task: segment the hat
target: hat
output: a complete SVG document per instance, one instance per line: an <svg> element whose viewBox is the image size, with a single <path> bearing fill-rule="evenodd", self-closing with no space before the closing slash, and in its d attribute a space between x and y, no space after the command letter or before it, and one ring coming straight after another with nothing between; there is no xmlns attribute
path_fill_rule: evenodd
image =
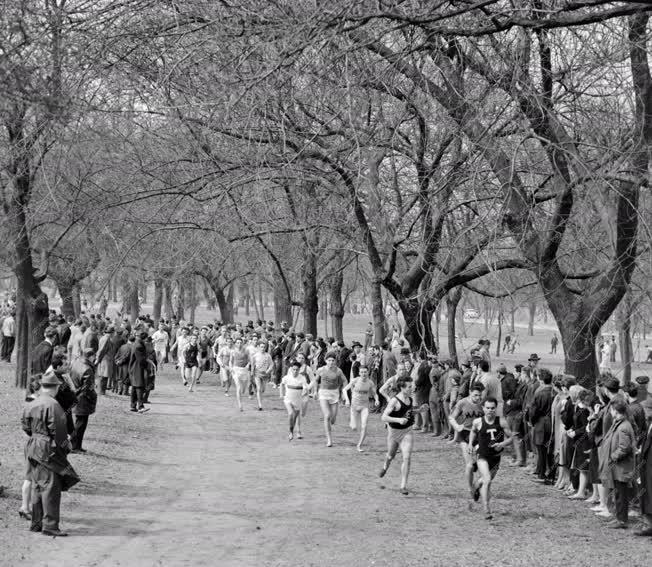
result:
<svg viewBox="0 0 652 567"><path fill-rule="evenodd" d="M538 354L535 353L531 354L527 361L537 361L541 360L538 356Z"/></svg>
<svg viewBox="0 0 652 567"><path fill-rule="evenodd" d="M497 369L497 372L500 374L506 374L507 372L506 366L504 364L500 364Z"/></svg>
<svg viewBox="0 0 652 567"><path fill-rule="evenodd" d="M642 403L641 401L641 406L642 406L645 412L646 417L651 418L652 418L652 398L648 397Z"/></svg>
<svg viewBox="0 0 652 567"><path fill-rule="evenodd" d="M644 376L639 376L635 378L636 383L642 385L646 385L648 384L650 380L648 376L646 376L642 375Z"/></svg>
<svg viewBox="0 0 652 567"><path fill-rule="evenodd" d="M603 383L603 385L607 390L612 391L618 391L620 389L620 385L619 380L614 377L610 377L606 379L605 379Z"/></svg>
<svg viewBox="0 0 652 567"><path fill-rule="evenodd" d="M515 367L515 369L517 372L522 370L523 369L523 365L521 364L516 364Z"/></svg>
<svg viewBox="0 0 652 567"><path fill-rule="evenodd" d="M56 386L61 384L59 379L53 371L47 371L42 377L40 381L42 386Z"/></svg>
<svg viewBox="0 0 652 567"><path fill-rule="evenodd" d="M354 341L351 346L353 347L351 348L360 347L362 348L363 345L359 342L358 341Z"/></svg>

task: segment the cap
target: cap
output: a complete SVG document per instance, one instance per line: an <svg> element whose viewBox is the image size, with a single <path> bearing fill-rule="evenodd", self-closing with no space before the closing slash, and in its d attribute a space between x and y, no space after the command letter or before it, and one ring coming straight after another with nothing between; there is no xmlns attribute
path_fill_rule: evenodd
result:
<svg viewBox="0 0 652 567"><path fill-rule="evenodd" d="M497 372L500 374L506 374L507 372L506 366L504 364L500 364L497 369Z"/></svg>
<svg viewBox="0 0 652 567"><path fill-rule="evenodd" d="M648 376L646 376L642 375L644 376L639 376L635 378L636 383L642 385L646 385L648 384L650 380Z"/></svg>
<svg viewBox="0 0 652 567"><path fill-rule="evenodd" d="M45 373L42 377L40 381L42 386L56 386L61 384L59 379L53 371L50 371Z"/></svg>
<svg viewBox="0 0 652 567"><path fill-rule="evenodd" d="M528 359L528 361L539 361L540 359L538 355L539 354L533 353L533 355L532 353Z"/></svg>
<svg viewBox="0 0 652 567"><path fill-rule="evenodd" d="M363 346L360 342L356 341L354 341L351 346L353 347L351 348L357 347L361 347Z"/></svg>

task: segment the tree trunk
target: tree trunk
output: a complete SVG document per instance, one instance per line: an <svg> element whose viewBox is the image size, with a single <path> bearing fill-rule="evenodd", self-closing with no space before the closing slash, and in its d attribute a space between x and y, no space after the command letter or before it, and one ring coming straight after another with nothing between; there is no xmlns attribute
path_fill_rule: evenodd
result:
<svg viewBox="0 0 652 567"><path fill-rule="evenodd" d="M76 317L75 308L73 301L73 285L66 281L56 281L58 291L61 298L61 313L67 319Z"/></svg>
<svg viewBox="0 0 652 567"><path fill-rule="evenodd" d="M230 285L227 295L224 293L224 289L221 287L213 288L216 297L222 323L230 324L234 322L233 303L233 285Z"/></svg>
<svg viewBox="0 0 652 567"><path fill-rule="evenodd" d="M488 298L484 297L483 300L484 322L484 331L486 337L489 333L490 313L489 302Z"/></svg>
<svg viewBox="0 0 652 567"><path fill-rule="evenodd" d="M422 348L426 348L430 352L437 354L437 347L435 343L431 323L433 314L435 310L431 307L425 305L417 299L402 299L398 301L405 323L405 335L413 351L417 351Z"/></svg>
<svg viewBox="0 0 652 567"><path fill-rule="evenodd" d="M496 348L496 357L500 357L502 337L503 315L503 302L499 298L498 303L498 332Z"/></svg>
<svg viewBox="0 0 652 567"><path fill-rule="evenodd" d="M173 305L172 300L172 285L169 279L165 279L163 283L164 299L164 314L166 319L171 319L175 314Z"/></svg>
<svg viewBox="0 0 652 567"><path fill-rule="evenodd" d="M441 311L442 305L439 303L435 312L435 341L438 351L440 344L440 329Z"/></svg>
<svg viewBox="0 0 652 567"><path fill-rule="evenodd" d="M618 311L619 345L620 355L623 367L623 373L622 378L623 384L627 384L631 382L632 366L634 359L633 347L632 342L631 325L633 310L633 306L631 292L627 292L621 301Z"/></svg>
<svg viewBox="0 0 652 567"><path fill-rule="evenodd" d="M72 287L72 298L73 306L75 317L80 317L82 310L81 293L79 284L74 284Z"/></svg>
<svg viewBox="0 0 652 567"><path fill-rule="evenodd" d="M304 315L303 332L312 334L313 336L317 336L317 319L319 308L317 281L316 256L313 251L307 250L305 254L302 270L303 302L303 311Z"/></svg>
<svg viewBox="0 0 652 567"><path fill-rule="evenodd" d="M446 297L447 317L448 347L449 357L453 362L455 366L458 366L458 357L456 345L456 319L458 306L462 297L463 289L461 286L449 291Z"/></svg>
<svg viewBox="0 0 652 567"><path fill-rule="evenodd" d="M149 283L145 282L139 287L142 291L141 296L142 294L142 303L145 304L147 303L148 295L148 284Z"/></svg>
<svg viewBox="0 0 652 567"><path fill-rule="evenodd" d="M130 316L130 320L133 326L140 313L139 290L139 285L135 282L131 282L131 285L129 285L128 300L128 311Z"/></svg>
<svg viewBox="0 0 652 567"><path fill-rule="evenodd" d="M371 283L371 295L372 315L374 330L374 340L375 344L380 345L385 341L386 331L386 327L385 312L382 298L381 285L378 280L374 279Z"/></svg>
<svg viewBox="0 0 652 567"><path fill-rule="evenodd" d="M274 269L273 278L274 314L275 325L278 327L284 322L291 326L292 323L292 308L291 299L288 295L287 291L278 270Z"/></svg>
<svg viewBox="0 0 652 567"><path fill-rule="evenodd" d="M174 307L174 311L176 315L178 321L184 320L185 316L184 310L185 302L185 288L183 282L177 279L177 286L176 301Z"/></svg>
<svg viewBox="0 0 652 567"><path fill-rule="evenodd" d="M196 280L194 276L190 280L190 323L194 326L195 321L197 301L196 294Z"/></svg>
<svg viewBox="0 0 652 567"><path fill-rule="evenodd" d="M512 305L512 308L510 314L510 331L512 335L515 334L515 315L516 309L514 305Z"/></svg>
<svg viewBox="0 0 652 567"><path fill-rule="evenodd" d="M259 305L260 317L261 320L265 320L265 303L263 299L263 284L261 280L259 278L258 287L258 300Z"/></svg>
<svg viewBox="0 0 652 567"><path fill-rule="evenodd" d="M345 310L342 301L342 291L344 276L343 272L340 272L331 279L330 286L330 309L331 325L334 338L339 341L343 341L343 319Z"/></svg>
<svg viewBox="0 0 652 567"><path fill-rule="evenodd" d="M528 335L533 337L534 333L534 325L537 306L537 301L531 301L528 305Z"/></svg>
<svg viewBox="0 0 652 567"><path fill-rule="evenodd" d="M154 297L152 311L152 318L154 321L155 325L157 325L161 317L162 306L163 300L163 281L159 278L154 279Z"/></svg>

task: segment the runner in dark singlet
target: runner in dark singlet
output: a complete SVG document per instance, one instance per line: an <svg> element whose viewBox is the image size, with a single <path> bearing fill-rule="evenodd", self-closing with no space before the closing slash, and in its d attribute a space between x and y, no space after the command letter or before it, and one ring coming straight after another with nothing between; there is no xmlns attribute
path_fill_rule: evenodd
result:
<svg viewBox="0 0 652 567"><path fill-rule="evenodd" d="M208 333L208 327L202 327L197 343L198 347L198 362L197 379L196 383L200 384L200 379L209 361L209 357L211 342Z"/></svg>
<svg viewBox="0 0 652 567"><path fill-rule="evenodd" d="M477 464L480 477L475 486L474 499L477 501L481 495L485 513L485 519L489 520L493 517L490 508L490 486L499 469L501 453L505 447L511 443L512 434L504 418L497 418L496 413L498 403L495 398L489 397L483 403L484 417L474 420L470 435L469 451L473 452L473 446L477 441Z"/></svg>
<svg viewBox="0 0 652 567"><path fill-rule="evenodd" d="M197 379L198 365L198 356L199 350L197 342L197 335L191 335L189 342L184 349L185 373L185 377L189 383L188 391L192 392Z"/></svg>
<svg viewBox="0 0 652 567"><path fill-rule="evenodd" d="M408 495L407 485L413 444L413 435L412 426L414 422L414 414L413 402L410 396L412 392L412 379L408 377L397 378L396 385L398 394L390 399L381 419L388 424L388 450L383 467L378 475L383 478L400 447L403 459L401 467L401 485L400 490L403 495Z"/></svg>

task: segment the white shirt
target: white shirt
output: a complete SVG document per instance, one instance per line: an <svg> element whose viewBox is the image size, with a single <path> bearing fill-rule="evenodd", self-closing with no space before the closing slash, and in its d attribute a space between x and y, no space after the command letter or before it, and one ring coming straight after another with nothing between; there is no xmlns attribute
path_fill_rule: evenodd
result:
<svg viewBox="0 0 652 567"><path fill-rule="evenodd" d="M4 320L2 324L2 335L6 337L15 337L15 319L11 316L7 316Z"/></svg>

